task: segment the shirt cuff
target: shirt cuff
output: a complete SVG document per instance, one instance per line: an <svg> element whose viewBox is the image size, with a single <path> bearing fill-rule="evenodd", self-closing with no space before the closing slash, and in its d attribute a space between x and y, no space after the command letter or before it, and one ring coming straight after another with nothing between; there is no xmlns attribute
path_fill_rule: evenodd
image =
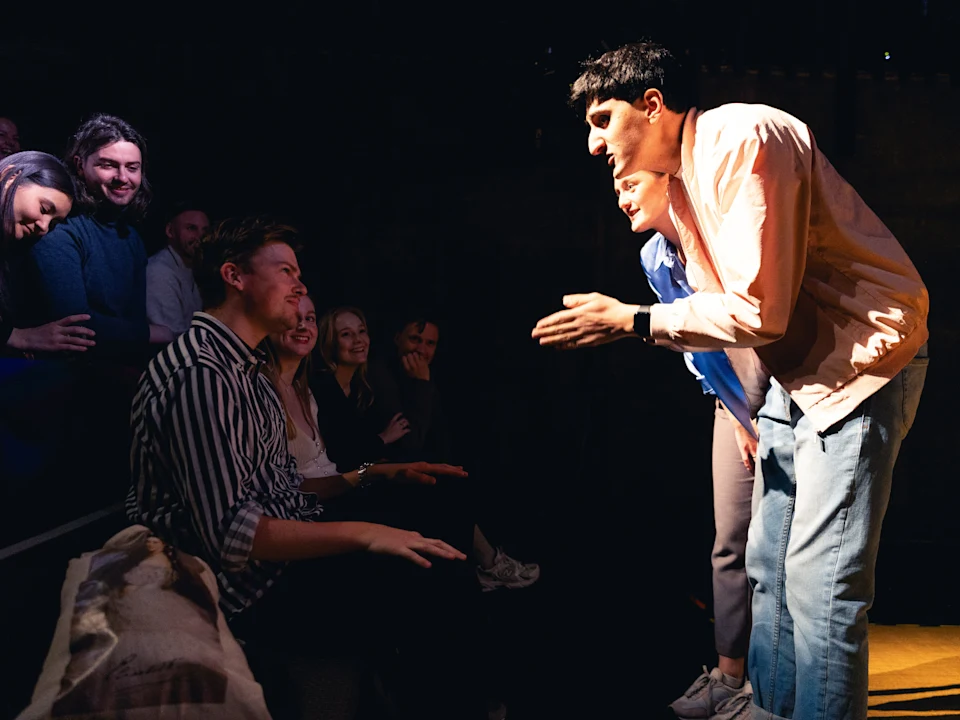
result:
<svg viewBox="0 0 960 720"><path fill-rule="evenodd" d="M263 510L262 506L252 501L247 501L236 507L233 517L226 529L220 553L221 557L222 569L225 573L235 573L241 571L249 564L255 535Z"/></svg>

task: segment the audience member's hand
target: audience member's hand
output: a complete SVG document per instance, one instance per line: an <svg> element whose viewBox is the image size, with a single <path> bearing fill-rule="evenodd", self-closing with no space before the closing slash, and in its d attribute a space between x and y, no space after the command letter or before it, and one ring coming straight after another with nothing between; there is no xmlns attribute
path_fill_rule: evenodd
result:
<svg viewBox="0 0 960 720"><path fill-rule="evenodd" d="M387 526L372 523L365 538L366 548L369 552L393 555L405 558L424 568L429 568L433 564L422 554L453 560L466 560L465 554L441 540L429 538L425 538L417 532L402 530Z"/></svg>
<svg viewBox="0 0 960 720"><path fill-rule="evenodd" d="M418 353L413 352L405 354L401 358L401 362L406 373L410 378L426 381L430 381L430 372L429 363Z"/></svg>
<svg viewBox="0 0 960 720"><path fill-rule="evenodd" d="M409 421L405 419L401 413L397 413L390 421L386 427L379 435L385 444L390 444L398 440L405 435L410 432Z"/></svg>
<svg viewBox="0 0 960 720"><path fill-rule="evenodd" d="M150 324L149 329L149 344L167 344L174 341L174 334L169 328L160 325Z"/></svg>
<svg viewBox="0 0 960 720"><path fill-rule="evenodd" d="M731 420L734 424L735 437L744 465L751 473L755 472L755 466L758 449L758 442L737 420Z"/></svg>
<svg viewBox="0 0 960 720"><path fill-rule="evenodd" d="M633 324L634 306L628 306L613 298L597 293L567 295L563 299L563 303L567 310L559 311L538 321L531 334L543 346L552 346L562 349L568 349L601 345L629 335Z"/></svg>
<svg viewBox="0 0 960 720"><path fill-rule="evenodd" d="M379 464L374 466L377 472L387 479L399 482L432 485L436 484L436 476L468 477L468 473L460 466L456 466L440 463L430 463L422 461L404 463L391 463Z"/></svg>
<svg viewBox="0 0 960 720"><path fill-rule="evenodd" d="M12 331L8 342L10 346L23 351L46 352L69 351L83 352L97 344L91 338L96 335L93 330L76 324L90 319L90 314L78 314L65 317L59 320L34 328L18 328Z"/></svg>

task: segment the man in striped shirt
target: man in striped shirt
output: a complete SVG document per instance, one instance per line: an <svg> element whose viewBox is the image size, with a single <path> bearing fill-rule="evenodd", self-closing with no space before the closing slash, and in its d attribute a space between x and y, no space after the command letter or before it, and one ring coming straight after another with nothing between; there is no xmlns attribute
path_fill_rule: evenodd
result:
<svg viewBox="0 0 960 720"><path fill-rule="evenodd" d="M222 607L237 628L268 627L273 635L294 628L301 638L314 624L308 616L337 594L338 564L328 557L360 551L400 557L424 569L434 565L425 556L450 560L465 560L464 554L444 541L380 524L348 521L317 522L325 518L308 481L301 477L287 448L284 409L262 369L263 361L257 346L270 334L296 327L299 298L305 294L295 251L295 230L255 218L223 222L201 244L195 273L206 311L195 314L189 330L152 360L141 379L133 405L132 487L126 504L129 519L148 526L167 541L206 560L218 578ZM413 465L373 465L368 472L388 478L430 482L433 474L466 475L457 467L421 463ZM362 566L395 576L398 562ZM280 589L291 584L298 577L297 587L310 586L307 594Z"/></svg>

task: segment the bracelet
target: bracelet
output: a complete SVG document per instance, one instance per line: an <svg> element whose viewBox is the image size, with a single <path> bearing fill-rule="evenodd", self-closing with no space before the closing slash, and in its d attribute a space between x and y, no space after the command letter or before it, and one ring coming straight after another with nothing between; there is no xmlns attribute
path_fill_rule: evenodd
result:
<svg viewBox="0 0 960 720"><path fill-rule="evenodd" d="M362 489L369 487L374 481L374 476L368 476L368 472L375 463L369 462L365 462L357 469L358 481L355 486Z"/></svg>

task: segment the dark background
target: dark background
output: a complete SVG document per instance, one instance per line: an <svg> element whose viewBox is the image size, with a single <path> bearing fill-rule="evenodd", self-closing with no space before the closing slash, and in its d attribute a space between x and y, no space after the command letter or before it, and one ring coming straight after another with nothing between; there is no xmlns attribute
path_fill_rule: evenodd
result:
<svg viewBox="0 0 960 720"><path fill-rule="evenodd" d="M0 29L1 112L18 122L24 147L61 154L73 129L93 111L122 115L146 136L156 203L143 231L151 250L161 246L162 207L182 197L201 198L214 218L269 211L303 228L305 279L322 308L345 302L363 307L382 347L394 308L415 300L440 309L442 338L436 368L464 461L485 487L484 529L515 556L542 563L544 579L519 598L497 599L517 635L504 646L542 649L512 660L537 690L527 707L549 707L572 688L629 687L648 665L677 657L664 705L711 659L683 647L709 638L710 458L712 407L675 355L629 342L568 354L541 350L528 336L537 319L559 308L563 293L598 290L632 303L652 300L636 258L645 236L633 236L616 207L607 166L586 153L586 129L564 102L581 60L642 36L669 43L698 65L702 108L732 101L764 102L793 113L811 126L820 146L904 244L931 289L931 365L917 421L903 448L883 536L874 622L960 624L957 573L960 491L952 455L958 437L951 366L958 349L956 282L960 146L957 142L960 70L955 49L960 10L951 0L865 2L816 0L788 10L770 2L675 2L585 3L563 10L555 3L409 4L370 2L300 10L277 3L223 14L191 6L166 5L123 18L100 6L13 20ZM34 478L46 501L17 509L5 534L14 541L120 499L116 482L78 467L62 492ZM51 551L7 561L8 572L33 572L33 593L22 587L11 607L54 607L65 559L95 547L92 537L64 539ZM18 650L40 663L51 627L38 620L12 636ZM7 486L6 497L23 497L29 490ZM614 691L609 708L630 702Z"/></svg>

